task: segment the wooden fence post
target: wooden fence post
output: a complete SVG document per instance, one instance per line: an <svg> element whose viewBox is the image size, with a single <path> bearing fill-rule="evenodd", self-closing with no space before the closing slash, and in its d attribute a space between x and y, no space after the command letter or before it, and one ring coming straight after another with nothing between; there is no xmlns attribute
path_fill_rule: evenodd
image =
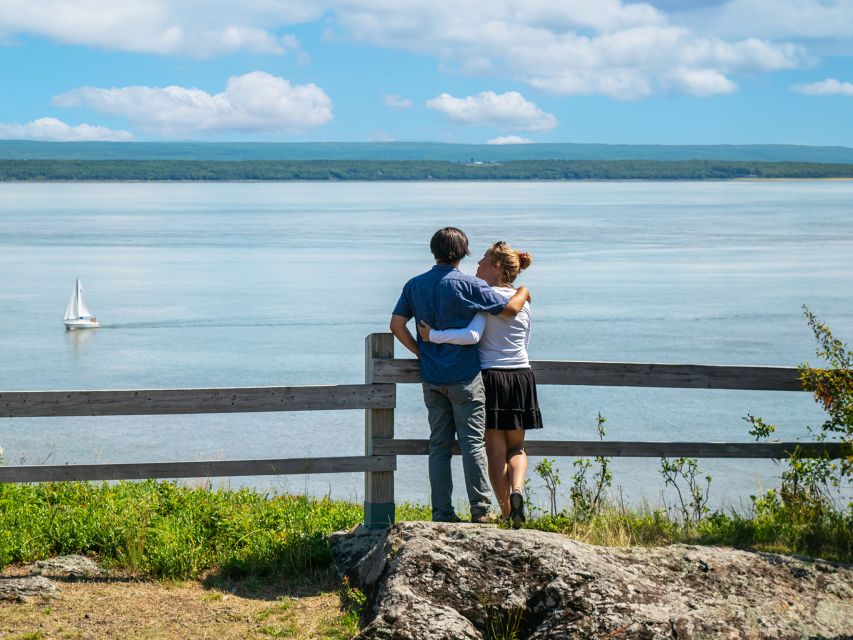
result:
<svg viewBox="0 0 853 640"><path fill-rule="evenodd" d="M364 510L366 527L376 529L389 527L395 520L394 485L394 471L380 471L378 472L365 472ZM394 408L381 408L379 409L365 409L365 455L373 456L374 438L394 439ZM374 333L367 336L365 347L365 383L370 384L374 383L373 358L393 358L394 352L393 334L387 333Z"/></svg>

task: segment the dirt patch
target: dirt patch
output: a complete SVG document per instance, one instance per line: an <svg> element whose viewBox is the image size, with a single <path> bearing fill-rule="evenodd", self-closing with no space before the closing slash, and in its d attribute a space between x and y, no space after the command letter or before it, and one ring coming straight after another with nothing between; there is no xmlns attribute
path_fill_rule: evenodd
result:
<svg viewBox="0 0 853 640"><path fill-rule="evenodd" d="M79 581L57 581L60 591L60 599L34 598L25 603L0 603L0 640L100 639L155 640L165 639L196 640L213 640L287 638L302 640L321 638L345 640L357 633L354 616L341 611L335 581L328 575L300 583L257 581L223 582L213 587L198 582L170 583L143 580L129 575L114 575L107 578ZM16 573L13 568L4 575Z"/></svg>

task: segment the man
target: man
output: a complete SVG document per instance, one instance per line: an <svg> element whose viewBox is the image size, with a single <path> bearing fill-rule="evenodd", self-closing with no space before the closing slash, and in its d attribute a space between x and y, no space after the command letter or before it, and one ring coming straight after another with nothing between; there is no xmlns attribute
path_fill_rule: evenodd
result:
<svg viewBox="0 0 853 640"><path fill-rule="evenodd" d="M484 446L485 402L477 345L463 345L423 343L418 332L416 340L406 325L413 316L416 322L426 321L431 327L445 329L466 327L478 311L515 317L528 298L528 290L522 286L509 301L493 291L484 281L460 272L458 266L464 257L470 255L467 236L457 228L447 227L435 232L429 245L436 262L431 270L413 278L406 283L391 318L390 330L402 344L419 358L423 384L423 391L430 427L429 470L433 521L459 522L452 505L451 447L455 436L459 441L472 522L492 522L496 519L491 507Z"/></svg>

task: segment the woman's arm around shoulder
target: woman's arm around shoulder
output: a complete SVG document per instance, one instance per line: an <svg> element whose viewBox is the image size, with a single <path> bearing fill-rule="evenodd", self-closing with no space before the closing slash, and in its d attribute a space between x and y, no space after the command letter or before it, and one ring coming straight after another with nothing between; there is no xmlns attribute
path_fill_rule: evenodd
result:
<svg viewBox="0 0 853 640"><path fill-rule="evenodd" d="M520 286L516 291L514 295L510 297L505 308L499 315L506 318L511 318L516 316L521 310L526 302L531 300L530 291L524 286Z"/></svg>
<svg viewBox="0 0 853 640"><path fill-rule="evenodd" d="M482 312L475 315L467 327L459 329L438 330L431 328L426 322L421 321L417 327L423 341L437 343L447 343L461 345L469 345L478 343L481 339L486 322L486 315Z"/></svg>

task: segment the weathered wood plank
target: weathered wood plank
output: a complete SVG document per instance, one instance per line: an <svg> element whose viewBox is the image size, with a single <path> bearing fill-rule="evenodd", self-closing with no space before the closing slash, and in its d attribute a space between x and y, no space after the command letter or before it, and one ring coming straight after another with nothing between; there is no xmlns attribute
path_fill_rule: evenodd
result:
<svg viewBox="0 0 853 640"><path fill-rule="evenodd" d="M422 381L420 371L419 360L411 358L400 359L398 358L378 358L373 361L372 369L374 382L393 383L419 383Z"/></svg>
<svg viewBox="0 0 853 640"><path fill-rule="evenodd" d="M386 528L395 522L395 483L394 473L390 471L365 473L364 511L365 515L365 525L369 528ZM373 443L376 438L394 439L394 408L371 408L365 410L365 455L373 455ZM373 364L377 359L394 357L394 340L392 335L387 333L375 333L367 336L365 344L365 383L372 384L374 376Z"/></svg>
<svg viewBox="0 0 853 640"><path fill-rule="evenodd" d="M752 390L802 391L798 369L794 367L777 367L753 366L635 363L581 362L537 361L532 364L538 382L545 384L685 388Z"/></svg>
<svg viewBox="0 0 853 640"><path fill-rule="evenodd" d="M169 478L188 478L333 473L383 471L392 472L396 467L396 457L375 455L342 457L220 461L71 465L6 466L0 467L0 482L37 482Z"/></svg>
<svg viewBox="0 0 853 640"><path fill-rule="evenodd" d="M798 368L792 367L634 363L563 361L531 361L538 384L688 388L752 390L801 391ZM374 381L385 383L415 383L421 381L418 363L416 359L379 359L373 363Z"/></svg>
<svg viewBox="0 0 853 640"><path fill-rule="evenodd" d="M831 458L839 458L846 454L842 443L788 442L757 443L753 442L701 442L567 441L551 441L529 440L524 444L528 455L545 456L569 456L656 457L735 458L761 458L784 459L798 446L803 457L818 457L826 450ZM384 439L374 441L374 453L378 455L423 455L428 453L428 439ZM454 443L453 454L460 454L458 443Z"/></svg>
<svg viewBox="0 0 853 640"><path fill-rule="evenodd" d="M285 411L331 410L377 408L393 408L396 403L396 387L391 384L352 384L280 387L124 390L62 391L0 391L0 417L108 416L113 415L186 414Z"/></svg>

